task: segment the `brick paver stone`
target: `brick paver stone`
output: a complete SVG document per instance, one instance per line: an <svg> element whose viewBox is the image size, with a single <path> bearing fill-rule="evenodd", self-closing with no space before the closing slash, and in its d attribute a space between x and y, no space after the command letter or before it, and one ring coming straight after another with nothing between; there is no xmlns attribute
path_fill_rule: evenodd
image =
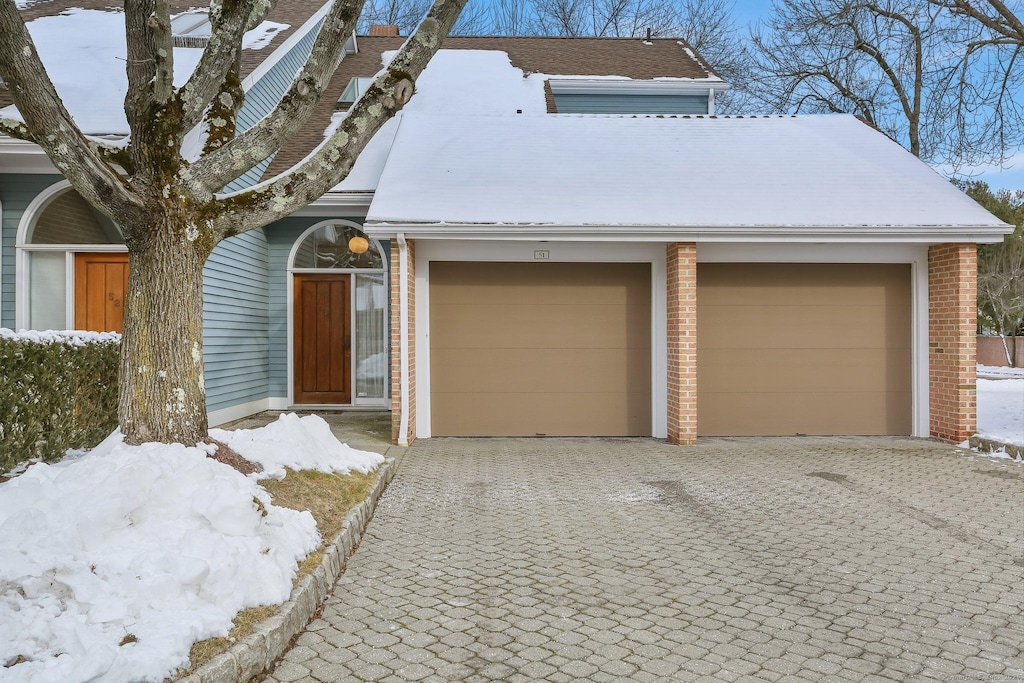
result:
<svg viewBox="0 0 1024 683"><path fill-rule="evenodd" d="M1023 465L974 455L931 441L891 438L781 438L773 439L702 439L696 447L679 447L648 439L431 439L412 445L332 599L267 680L394 681L989 680L1024 680Z"/></svg>

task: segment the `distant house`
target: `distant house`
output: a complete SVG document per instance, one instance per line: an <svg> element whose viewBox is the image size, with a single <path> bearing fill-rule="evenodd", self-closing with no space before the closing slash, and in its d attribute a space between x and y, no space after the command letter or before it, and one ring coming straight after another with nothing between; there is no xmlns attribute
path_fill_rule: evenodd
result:
<svg viewBox="0 0 1024 683"><path fill-rule="evenodd" d="M415 98L372 141L347 179L318 201L284 220L228 240L216 249L205 271L205 354L209 412L213 424L267 409L391 407L396 441L448 435L646 435L688 444L705 435L894 434L961 440L974 431L975 243L998 241L1011 230L889 139L848 116L717 118L714 100L729 86L677 39L450 38L418 81ZM34 145L0 137L0 205L2 212L0 324L7 327L117 329L127 266L119 229L88 208ZM100 2L55 16L66 2L32 4L24 13L68 107L89 134L122 137L117 48L79 39L120 18ZM282 2L247 39L242 129L255 123L279 100L310 49L324 11L313 2ZM229 192L286 170L315 148L404 39L379 26L371 36L353 36L316 114L289 146L230 185ZM178 4L176 64L194 64L203 41L203 16Z"/></svg>

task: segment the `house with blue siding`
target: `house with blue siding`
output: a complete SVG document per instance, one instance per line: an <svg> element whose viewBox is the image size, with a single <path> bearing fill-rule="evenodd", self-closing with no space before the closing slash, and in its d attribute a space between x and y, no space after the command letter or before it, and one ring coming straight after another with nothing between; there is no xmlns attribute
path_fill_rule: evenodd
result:
<svg viewBox="0 0 1024 683"><path fill-rule="evenodd" d="M439 436L575 435L652 436L687 445L706 435L791 434L896 434L961 440L973 431L973 321L968 308L943 305L973 290L975 243L999 241L1010 230L893 142L852 117L722 117L714 103L729 86L681 39L450 37L419 78L413 98L371 141L344 182L288 218L226 240L215 249L204 270L204 357L209 416L214 425L270 409L391 409L395 442ZM128 265L119 230L72 191L37 146L0 137L0 327L118 330ZM279 153L256 164L224 189L227 194L287 172L318 147L404 41L395 27L374 27L367 36L351 36L321 102L307 124ZM241 131L255 124L277 105L309 54L327 4L281 1L244 49ZM95 0L71 11L61 2L31 4L24 12L34 37L78 21L106 21L117 10ZM115 140L121 136L114 97L105 113L87 90L67 107L99 121L85 132ZM194 61L202 43L202 16L184 3L173 3L182 34L175 63ZM200 137L198 131L181 150L186 160Z"/></svg>

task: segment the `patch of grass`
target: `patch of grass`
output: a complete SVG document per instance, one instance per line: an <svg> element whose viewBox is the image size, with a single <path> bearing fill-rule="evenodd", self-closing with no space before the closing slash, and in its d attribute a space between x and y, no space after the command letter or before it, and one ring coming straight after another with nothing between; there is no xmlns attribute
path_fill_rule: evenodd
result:
<svg viewBox="0 0 1024 683"><path fill-rule="evenodd" d="M260 482L273 498L273 504L296 510L309 510L314 517L324 542L321 548L311 553L300 565L293 585L313 571L321 564L326 546L340 530L348 511L366 498L379 477L376 471L366 475L354 471L348 475L331 474L312 471L296 471L288 469L282 480L269 480ZM180 675L187 675L214 657L224 652L236 642L252 633L258 624L274 615L279 606L271 605L245 609L237 614L227 637L212 638L193 644L190 653L190 668Z"/></svg>
<svg viewBox="0 0 1024 683"><path fill-rule="evenodd" d="M216 637L194 643L190 650L190 668L181 675L190 673L216 656L224 652L239 640L244 638L253 632L257 624L273 616L277 612L278 605L269 605L244 609L237 614L233 620L233 625L227 637Z"/></svg>
<svg viewBox="0 0 1024 683"><path fill-rule="evenodd" d="M313 471L295 471L287 469L284 479L263 481L262 485L270 494L275 505L296 510L307 510L311 512L325 542L333 538L341 529L345 516L352 507L364 500L377 480L377 471L366 474L355 472L345 475L332 474Z"/></svg>

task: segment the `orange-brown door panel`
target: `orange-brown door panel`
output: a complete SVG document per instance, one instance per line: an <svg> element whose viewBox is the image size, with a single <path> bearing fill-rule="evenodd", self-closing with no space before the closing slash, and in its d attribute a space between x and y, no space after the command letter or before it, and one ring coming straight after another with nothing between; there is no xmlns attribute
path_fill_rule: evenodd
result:
<svg viewBox="0 0 1024 683"><path fill-rule="evenodd" d="M298 404L343 404L351 402L351 383L350 276L330 274L296 274L294 278L294 401Z"/></svg>
<svg viewBox="0 0 1024 683"><path fill-rule="evenodd" d="M103 332L123 332L124 304L127 296L129 267L127 253L75 253L75 329Z"/></svg>

